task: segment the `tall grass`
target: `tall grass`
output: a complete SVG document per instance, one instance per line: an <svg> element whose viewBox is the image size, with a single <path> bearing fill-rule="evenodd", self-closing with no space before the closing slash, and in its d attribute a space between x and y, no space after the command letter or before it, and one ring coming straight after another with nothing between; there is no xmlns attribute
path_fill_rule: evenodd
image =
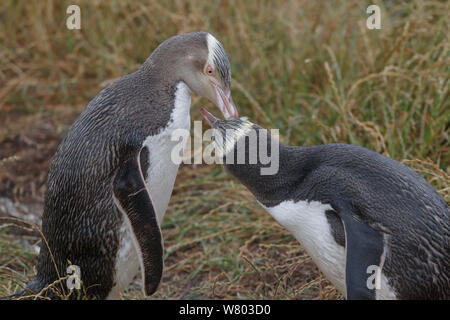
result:
<svg viewBox="0 0 450 320"><path fill-rule="evenodd" d="M160 43L172 35L199 30L211 32L222 42L230 57L233 77L232 94L241 114L266 127L280 128L283 142L295 145L310 145L339 142L361 145L406 163L424 175L449 202L450 122L449 84L450 65L448 1L306 1L147 1L24 1L2 0L0 12L0 140L15 135L27 125L46 117L59 119L62 134L91 98L113 79L134 71ZM162 286L156 296L160 298L179 297L318 298L336 298L331 287L321 278L297 243L255 204L246 190L215 167L193 169L185 167L181 171L163 227L166 249L166 268ZM381 7L382 30L366 29L366 7L373 2ZM65 26L67 5L76 3L81 7L81 30L68 30ZM198 108L209 102L195 97L191 113L194 119L200 119ZM140 295L132 290L125 296L132 298Z"/></svg>

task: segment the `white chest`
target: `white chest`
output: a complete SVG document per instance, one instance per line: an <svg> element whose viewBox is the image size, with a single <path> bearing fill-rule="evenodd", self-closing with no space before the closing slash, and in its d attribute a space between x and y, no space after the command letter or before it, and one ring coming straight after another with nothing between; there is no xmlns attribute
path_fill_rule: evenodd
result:
<svg viewBox="0 0 450 320"><path fill-rule="evenodd" d="M143 144L149 151L149 165L146 183L150 195L157 214L158 222L161 223L165 212L167 209L179 166L171 157L172 153L172 149L176 146L177 142L171 140L171 134L176 129L181 129L190 130L190 113L191 95L189 89L184 83L180 82L177 87L175 95L175 105L171 115L171 119L167 127L157 135L147 137Z"/></svg>
<svg viewBox="0 0 450 320"><path fill-rule="evenodd" d="M274 207L268 208L263 206L266 210L298 240L311 257L314 262L339 291L345 294L346 290L345 281L345 248L337 244L332 235L330 227L324 211L332 209L330 205L314 201L309 202L305 201L294 202L290 200L285 201Z"/></svg>
<svg viewBox="0 0 450 320"><path fill-rule="evenodd" d="M171 115L171 119L167 127L156 135L147 137L143 144L149 151L149 166L147 174L146 186L156 212L158 223L161 224L168 205L173 188L179 165L172 161L171 156L171 151L176 142L172 142L170 138L173 130L178 129L190 130L190 109L191 97L189 88L182 82L177 85L177 90L175 94L175 105ZM126 289L138 271L140 259L137 254L136 246L129 223L125 218L123 224L120 229L120 243L116 258L116 264L115 285L109 294L108 299L118 299L119 293Z"/></svg>
<svg viewBox="0 0 450 320"><path fill-rule="evenodd" d="M315 201L300 201L296 202L289 200L281 203L277 206L269 208L262 205L265 209L299 241L328 280L345 296L347 291L345 280L346 254L346 249L336 243L332 234L331 229L326 217L325 212L333 209L330 205ZM388 248L385 241L385 247L379 267L381 268L380 277L380 286L376 291L376 299L396 299L396 295L394 291L388 284L388 280L382 270Z"/></svg>

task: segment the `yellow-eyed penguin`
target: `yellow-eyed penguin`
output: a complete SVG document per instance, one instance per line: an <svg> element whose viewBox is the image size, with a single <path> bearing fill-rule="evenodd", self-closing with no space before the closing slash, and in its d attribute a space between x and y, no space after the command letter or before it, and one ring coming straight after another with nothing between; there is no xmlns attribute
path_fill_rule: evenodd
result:
<svg viewBox="0 0 450 320"><path fill-rule="evenodd" d="M160 226L171 195L178 167L171 159L171 149L176 142L171 141L172 130L183 128L189 131L191 94L195 93L208 99L218 106L225 117L238 116L230 94L231 71L228 57L222 45L211 34L204 32L194 32L173 37L163 42L137 71L121 78L100 92L91 102L71 127L56 152L49 173L42 224L42 231L45 238L42 242L37 265L37 275L21 294L36 294L59 278L65 277L69 263L79 268L83 296L96 299L115 298L128 286L141 266L143 277L143 287L146 294L151 295L156 291L162 275L163 265L163 248ZM63 281L52 288L68 293L67 282ZM49 290L43 294L57 299L57 294ZM75 291L70 298L76 298L81 291Z"/></svg>
<svg viewBox="0 0 450 320"><path fill-rule="evenodd" d="M362 147L343 144L333 144L308 147L285 146L264 129L243 118L219 120L206 111L201 111L212 127L216 154L223 158L224 168L248 188L264 208L299 241L324 274L347 299L450 299L450 210L448 205L425 179L411 169L396 161ZM262 174L261 168L273 167L278 169L269 174Z"/></svg>

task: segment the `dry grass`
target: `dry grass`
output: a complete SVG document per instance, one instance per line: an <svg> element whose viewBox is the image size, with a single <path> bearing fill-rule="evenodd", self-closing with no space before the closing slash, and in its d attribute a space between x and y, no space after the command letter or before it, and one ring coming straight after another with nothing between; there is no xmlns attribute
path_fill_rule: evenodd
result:
<svg viewBox="0 0 450 320"><path fill-rule="evenodd" d="M369 30L365 28L367 2L355 1L189 1L148 1L4 1L0 9L0 160L0 187L0 197L7 196L19 202L42 202L49 159L59 140L90 99L112 80L136 69L159 43L175 34L199 30L210 31L223 43L231 59L233 78L233 97L241 114L266 127L279 128L284 142L297 145L310 145L339 142L361 145L401 161L422 173L449 203L450 199L449 181L450 137L449 86L450 62L448 13L450 5L447 1L372 1L382 8L382 30ZM152 298L334 299L340 297L322 277L298 243L252 200L250 193L215 166L184 166L180 171L169 209L162 227L166 251L164 278L159 290ZM4 223L0 228L0 295L14 292L32 277L35 258L30 246L40 240L36 232L24 232ZM65 9L74 2L81 6L82 31L72 31L65 28ZM137 284L123 294L126 299L143 298ZM198 109L207 101L194 98L191 115L200 120ZM51 133L39 136L47 128Z"/></svg>

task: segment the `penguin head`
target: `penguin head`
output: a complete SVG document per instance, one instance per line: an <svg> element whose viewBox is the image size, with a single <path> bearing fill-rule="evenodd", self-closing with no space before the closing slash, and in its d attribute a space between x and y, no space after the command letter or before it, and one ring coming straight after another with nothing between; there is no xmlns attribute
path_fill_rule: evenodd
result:
<svg viewBox="0 0 450 320"><path fill-rule="evenodd" d="M273 135L267 130L249 121L246 117L238 118L231 118L223 120L218 119L204 109L201 109L202 114L212 128L212 135L214 151L216 159L222 164L226 171L235 177L256 195L258 194L258 185L264 185L268 183L273 175L277 174L280 166L280 153L285 146L278 139L278 129Z"/></svg>
<svg viewBox="0 0 450 320"><path fill-rule="evenodd" d="M255 125L245 117L237 118L231 118L223 120L218 119L206 110L201 108L201 113L213 129L212 134L212 139L216 156L217 157L222 157L227 155L231 151L237 147L238 141L248 135Z"/></svg>
<svg viewBox="0 0 450 320"><path fill-rule="evenodd" d="M189 88L193 92L208 99L220 109L225 118L238 117L238 111L232 100L230 87L231 85L231 72L229 59L221 43L213 36L206 32L194 32L175 36L163 42L152 54L144 64L143 69L159 69L158 73L173 82L183 81Z"/></svg>
<svg viewBox="0 0 450 320"><path fill-rule="evenodd" d="M216 157L226 157L233 150L233 157L227 158L226 165L253 164L260 164L260 148L265 145L260 143L261 138L266 140L264 153L271 155L271 149L273 145L272 140L276 139L277 145L279 144L278 139L270 134L267 130L249 121L247 117L235 118L231 118L223 120L217 118L210 113L206 109L201 109L202 114L213 129L212 136ZM252 157L257 160L252 161Z"/></svg>

